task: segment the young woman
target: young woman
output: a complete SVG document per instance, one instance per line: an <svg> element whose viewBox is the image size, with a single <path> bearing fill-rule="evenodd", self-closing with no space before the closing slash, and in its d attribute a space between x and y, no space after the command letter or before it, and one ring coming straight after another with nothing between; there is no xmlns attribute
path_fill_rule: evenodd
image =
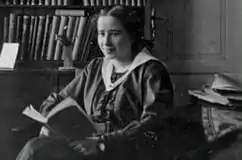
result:
<svg viewBox="0 0 242 160"><path fill-rule="evenodd" d="M98 127L98 134L92 138L86 139L67 145L53 138L46 136L37 137L29 141L18 155L17 160L51 160L100 159L145 159L150 158L155 153L148 154L152 147L157 136L155 132L160 126L165 125L165 119L168 112L173 101L173 86L169 74L165 65L159 60L150 54L142 38L142 32L138 29L143 27L136 12L127 8L120 6L115 6L110 9L103 9L96 17L94 23L97 29L97 36L98 44L104 56L103 58L97 58L91 61L77 77L59 93L54 93L49 96L47 100L43 102L41 108L43 115L47 115L49 110L66 97L72 97L80 104Z"/></svg>

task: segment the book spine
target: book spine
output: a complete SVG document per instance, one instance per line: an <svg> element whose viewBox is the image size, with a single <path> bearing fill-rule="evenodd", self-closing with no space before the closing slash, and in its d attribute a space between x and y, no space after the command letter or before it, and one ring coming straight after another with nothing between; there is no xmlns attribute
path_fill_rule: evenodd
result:
<svg viewBox="0 0 242 160"><path fill-rule="evenodd" d="M132 6L137 6L137 0L132 0L131 5Z"/></svg>
<svg viewBox="0 0 242 160"><path fill-rule="evenodd" d="M29 32L29 36L28 40L29 38L28 43L28 50L29 56L30 58L31 47L33 34L34 26L34 22L35 18L36 17L32 16L30 18L30 25Z"/></svg>
<svg viewBox="0 0 242 160"><path fill-rule="evenodd" d="M39 60L41 57L41 50L43 42L44 31L45 21L45 16L39 16L38 28L37 31L36 40L36 44L34 54L34 60Z"/></svg>
<svg viewBox="0 0 242 160"><path fill-rule="evenodd" d="M68 6L73 5L73 0L63 0L63 4L64 6Z"/></svg>
<svg viewBox="0 0 242 160"><path fill-rule="evenodd" d="M96 6L101 6L101 4L100 0L96 0L96 4L95 2Z"/></svg>
<svg viewBox="0 0 242 160"><path fill-rule="evenodd" d="M77 60L78 54L79 52L80 54L80 50L82 46L81 45L82 42L84 38L84 35L83 37L85 26L87 21L87 17L81 17L80 20L78 28L76 40L74 44L73 51L73 60Z"/></svg>
<svg viewBox="0 0 242 160"><path fill-rule="evenodd" d="M117 5L121 4L120 3L120 0L114 0L114 4Z"/></svg>
<svg viewBox="0 0 242 160"><path fill-rule="evenodd" d="M14 13L10 13L9 17L10 15L9 22L9 29L8 42L15 42L16 41L15 37L16 35L17 17Z"/></svg>
<svg viewBox="0 0 242 160"><path fill-rule="evenodd" d="M56 47L54 55L54 60L60 60L62 55L63 48L61 42L57 40L56 45ZM61 16L61 19L59 28L58 35L61 36L65 34L64 31L65 26L67 26L68 21L68 17L66 16Z"/></svg>
<svg viewBox="0 0 242 160"><path fill-rule="evenodd" d="M131 0L126 0L125 5L127 6L131 6Z"/></svg>
<svg viewBox="0 0 242 160"><path fill-rule="evenodd" d="M20 45L20 49L19 56L18 58L22 60L26 60L28 56L28 38L29 34L30 22L30 16L28 16L24 15L23 18L23 28L22 37Z"/></svg>
<svg viewBox="0 0 242 160"><path fill-rule="evenodd" d="M19 1L17 0L12 0L12 3L15 5L19 4Z"/></svg>
<svg viewBox="0 0 242 160"><path fill-rule="evenodd" d="M85 37L83 47L80 59L81 62L86 62L86 57L88 57L88 52L89 48L92 44L92 38L93 30L93 26L91 24L91 18L89 18L87 22L86 29L85 34L86 32Z"/></svg>
<svg viewBox="0 0 242 160"><path fill-rule="evenodd" d="M76 37L79 24L80 20L80 17L76 17L74 29L73 34L72 42L74 42L75 41L77 37Z"/></svg>
<svg viewBox="0 0 242 160"><path fill-rule="evenodd" d="M21 42L22 35L23 25L23 16L21 15L17 15L17 19L16 34L16 40L17 42Z"/></svg>
<svg viewBox="0 0 242 160"><path fill-rule="evenodd" d="M51 0L45 0L45 3L43 3L47 6L50 6L51 4Z"/></svg>
<svg viewBox="0 0 242 160"><path fill-rule="evenodd" d="M83 0L83 5L86 6L90 6L90 4L89 0Z"/></svg>
<svg viewBox="0 0 242 160"><path fill-rule="evenodd" d="M6 0L5 3L6 4L10 4L10 0Z"/></svg>
<svg viewBox="0 0 242 160"><path fill-rule="evenodd" d="M102 6L108 6L108 0L102 0Z"/></svg>
<svg viewBox="0 0 242 160"><path fill-rule="evenodd" d="M59 6L63 6L64 5L64 1L62 0L57 0L57 5Z"/></svg>
<svg viewBox="0 0 242 160"><path fill-rule="evenodd" d="M143 0L137 0L137 6L140 7L138 6L143 6L143 2L144 4Z"/></svg>
<svg viewBox="0 0 242 160"><path fill-rule="evenodd" d="M55 40L56 35L58 32L58 27L60 23L60 17L58 16L53 16L52 25L51 31L50 32L50 36L48 44L47 57L46 56L47 60L53 60L54 56L55 46L56 45Z"/></svg>
<svg viewBox="0 0 242 160"><path fill-rule="evenodd" d="M39 0L38 6L39 5L44 5L44 0Z"/></svg>
<svg viewBox="0 0 242 160"><path fill-rule="evenodd" d="M32 37L30 52L29 51L30 55L28 56L30 56L30 60L33 60L34 58L34 54L36 45L36 41L38 26L38 19L39 21L38 16L34 16L34 23L33 30L31 31L33 31L32 35L31 39Z"/></svg>
<svg viewBox="0 0 242 160"><path fill-rule="evenodd" d="M56 6L57 4L57 0L51 0L51 4L52 6Z"/></svg>
<svg viewBox="0 0 242 160"><path fill-rule="evenodd" d="M48 46L48 40L50 33L51 24L52 20L52 17L48 15L46 15L45 27L44 32L43 43L41 51L41 58L42 60L46 59L46 55Z"/></svg>
<svg viewBox="0 0 242 160"><path fill-rule="evenodd" d="M114 5L114 0L109 0L108 3L108 5Z"/></svg>
<svg viewBox="0 0 242 160"><path fill-rule="evenodd" d="M24 1L25 0L21 0L21 4L24 5L24 4L31 5L31 0L27 0L26 4Z"/></svg>
<svg viewBox="0 0 242 160"><path fill-rule="evenodd" d="M125 0L120 0L120 5L125 5Z"/></svg>
<svg viewBox="0 0 242 160"><path fill-rule="evenodd" d="M96 0L90 0L90 4L91 6L95 6L96 4Z"/></svg>
<svg viewBox="0 0 242 160"><path fill-rule="evenodd" d="M4 42L8 42L8 38L9 28L9 16L4 16L4 26L3 39Z"/></svg>

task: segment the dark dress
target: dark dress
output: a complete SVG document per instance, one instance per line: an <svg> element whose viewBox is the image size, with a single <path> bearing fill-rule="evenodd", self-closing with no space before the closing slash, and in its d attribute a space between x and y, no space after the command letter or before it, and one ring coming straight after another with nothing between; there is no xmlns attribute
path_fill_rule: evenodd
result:
<svg viewBox="0 0 242 160"><path fill-rule="evenodd" d="M92 60L76 78L60 92L51 94L43 103L41 107L42 114L46 115L50 109L66 97L70 96L76 100L83 107L86 112L99 127L99 134L106 135L105 144L107 144L105 151L105 155L111 159L126 159L143 158L147 155L146 159L150 159L154 153L149 154L150 150L155 150L152 142L156 139L155 130L166 124L165 121L173 101L173 88L170 76L165 65L154 57L150 55L146 49L143 49L134 59L129 70L119 76L113 72L113 66L109 60L104 58L99 58ZM29 141L18 156L17 160L38 160L43 159L47 160L78 159L82 159L83 155L75 152L57 140L46 137L38 137ZM109 113L109 120L111 123L107 126L107 110Z"/></svg>

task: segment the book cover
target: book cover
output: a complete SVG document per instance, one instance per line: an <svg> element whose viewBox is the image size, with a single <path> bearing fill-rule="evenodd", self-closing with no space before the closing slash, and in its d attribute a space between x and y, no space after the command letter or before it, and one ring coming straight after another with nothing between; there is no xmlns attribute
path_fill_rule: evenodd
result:
<svg viewBox="0 0 242 160"><path fill-rule="evenodd" d="M84 110L73 98L69 97L68 97L55 106L47 115L46 117L42 116L39 112L35 110L33 106L29 106L24 109L22 113L23 114L32 119L38 122L43 124L56 136L68 142L71 142L75 140L81 140L85 138L90 136L97 131L93 122L90 117L86 114Z"/></svg>

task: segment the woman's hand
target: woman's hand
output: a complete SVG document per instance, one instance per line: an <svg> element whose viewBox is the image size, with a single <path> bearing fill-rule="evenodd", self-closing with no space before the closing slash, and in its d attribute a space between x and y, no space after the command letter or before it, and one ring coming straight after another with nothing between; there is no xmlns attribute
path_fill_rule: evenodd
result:
<svg viewBox="0 0 242 160"><path fill-rule="evenodd" d="M93 138L83 140L79 141L72 142L70 145L71 148L76 151L82 153L87 156L97 156L99 151L97 149L98 138L93 137Z"/></svg>

